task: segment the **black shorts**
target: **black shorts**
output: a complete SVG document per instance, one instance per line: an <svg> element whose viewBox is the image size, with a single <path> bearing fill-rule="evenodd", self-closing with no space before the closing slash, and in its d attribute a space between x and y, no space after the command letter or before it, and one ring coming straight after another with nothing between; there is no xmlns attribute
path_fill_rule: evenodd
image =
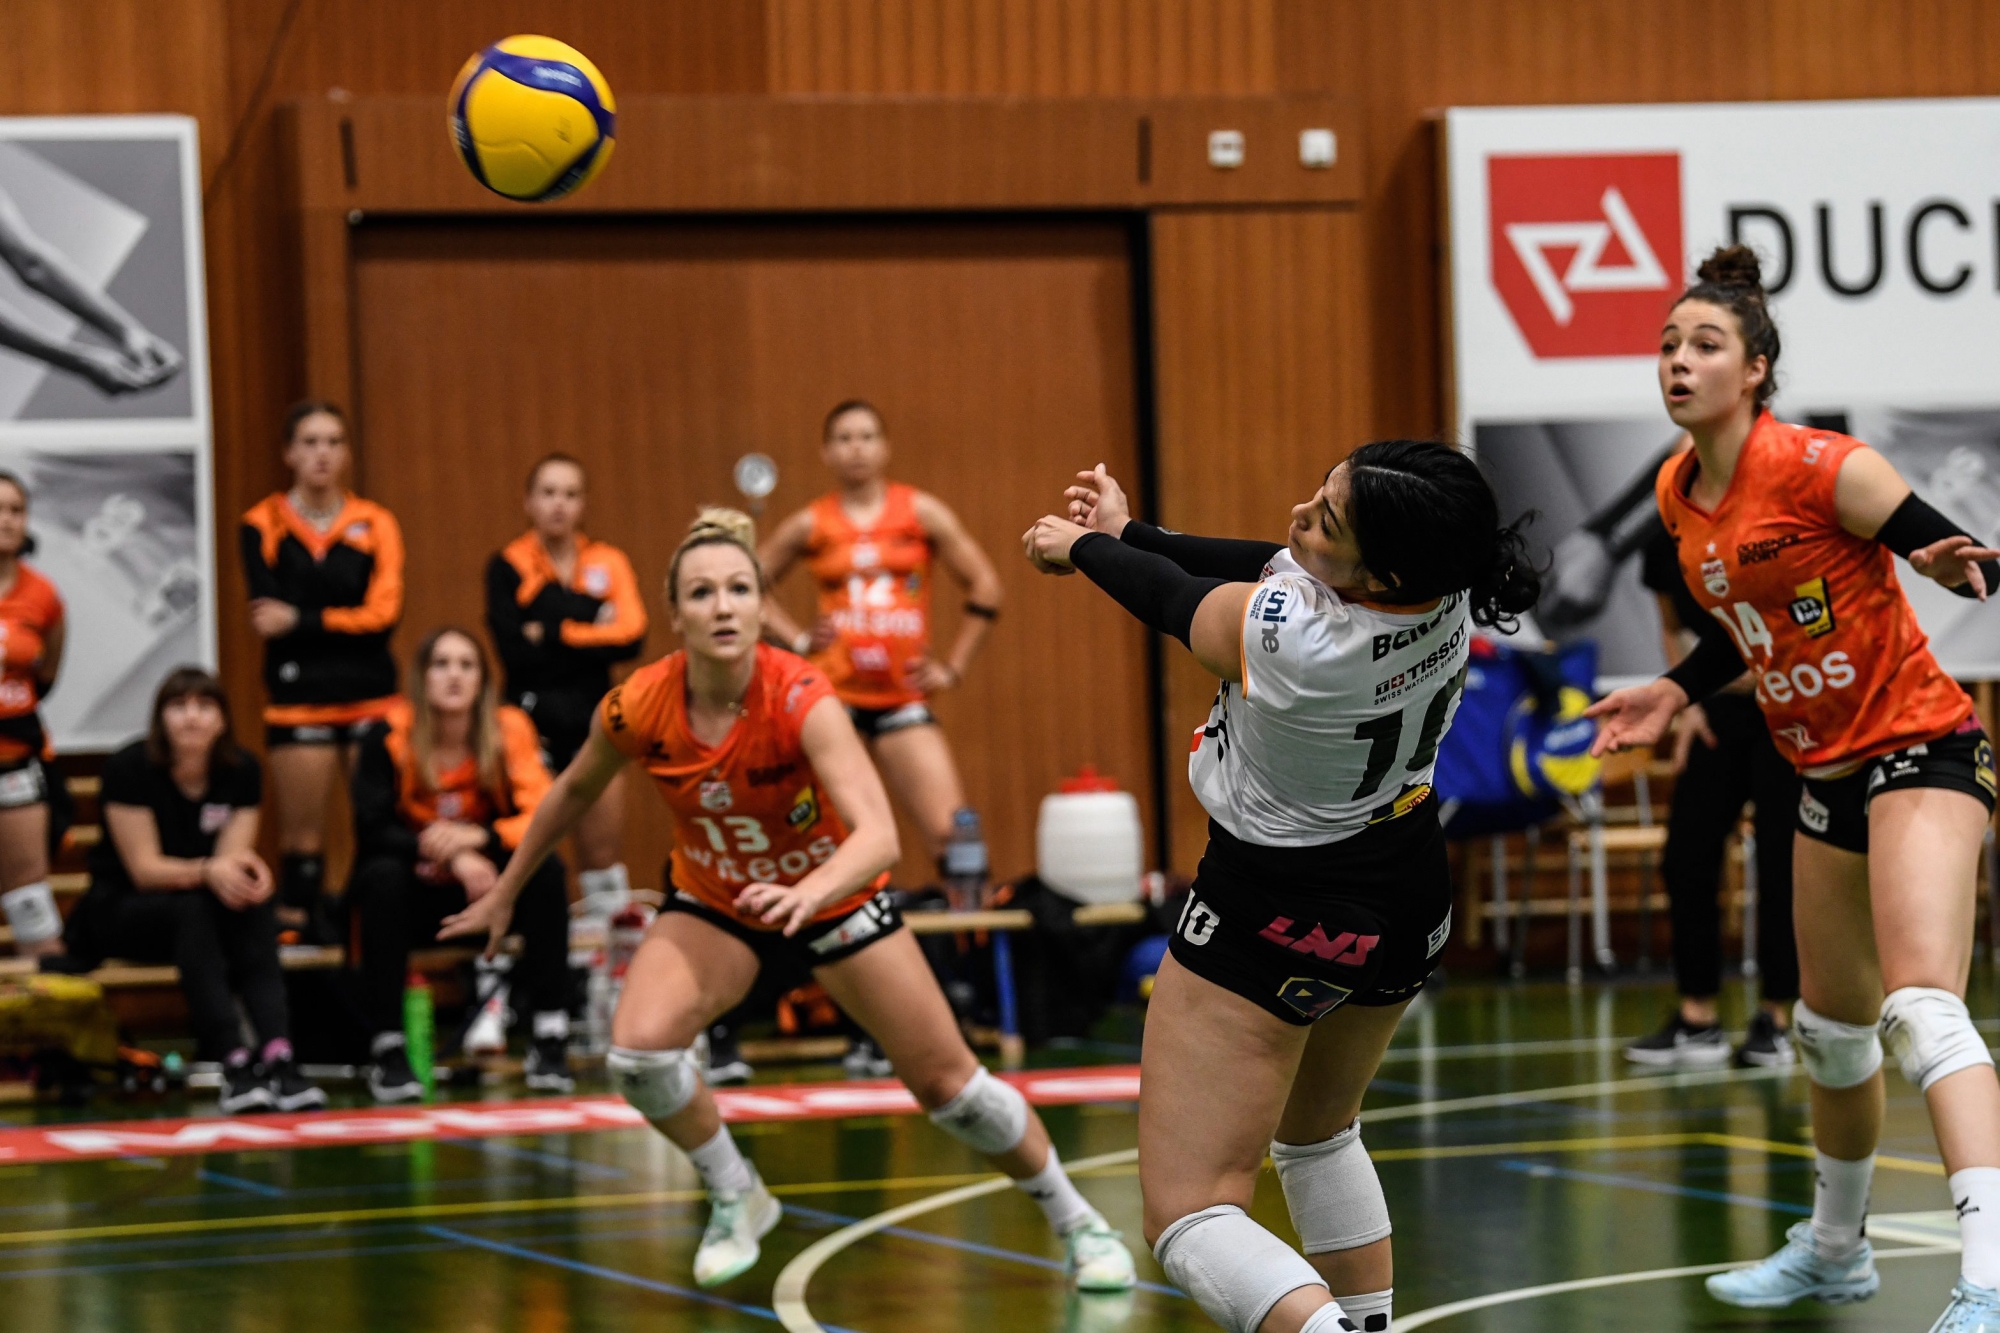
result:
<svg viewBox="0 0 2000 1333"><path fill-rule="evenodd" d="M1169 948L1183 967L1295 1025L1309 1025L1341 1005L1386 1006L1406 1001L1422 989L1449 937L1454 892L1435 798L1403 816L1373 825L1341 842L1305 847L1274 847L1245 843L1211 820L1210 839Z"/></svg>
<svg viewBox="0 0 2000 1333"><path fill-rule="evenodd" d="M46 770L38 758L32 756L0 764L0 809L24 808L45 803L49 796L49 784Z"/></svg>
<svg viewBox="0 0 2000 1333"><path fill-rule="evenodd" d="M382 718L370 717L351 721L298 724L265 724L265 742L267 749L285 746L321 746L358 745L366 741L375 730L386 725Z"/></svg>
<svg viewBox="0 0 2000 1333"><path fill-rule="evenodd" d="M1856 771L1834 779L1803 778L1797 828L1805 837L1863 855L1869 850L1869 802L1882 792L1905 789L1936 788L1963 792L1982 802L1990 814L1995 809L1996 779L1993 749L1984 731L1974 721L1963 730L1866 760Z"/></svg>
<svg viewBox="0 0 2000 1333"><path fill-rule="evenodd" d="M913 727L934 725L936 720L925 702L918 701L887 708L877 709L848 706L848 712L857 730L865 740Z"/></svg>
<svg viewBox="0 0 2000 1333"><path fill-rule="evenodd" d="M602 692L559 689L523 692L516 701L533 722L540 740L543 760L551 775L559 775L575 757L587 739L594 714L602 696Z"/></svg>
<svg viewBox="0 0 2000 1333"><path fill-rule="evenodd" d="M790 938L777 930L757 930L679 890L667 894L662 912L683 912L696 917L744 942L758 958L761 973L788 986L808 981L813 970L845 959L891 935L904 925L900 911L887 891L879 892L843 917L808 924Z"/></svg>

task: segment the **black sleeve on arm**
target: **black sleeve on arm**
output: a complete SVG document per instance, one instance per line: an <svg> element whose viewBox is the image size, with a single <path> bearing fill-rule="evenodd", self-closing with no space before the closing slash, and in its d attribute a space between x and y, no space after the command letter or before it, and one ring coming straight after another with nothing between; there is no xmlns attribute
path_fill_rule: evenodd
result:
<svg viewBox="0 0 2000 1333"><path fill-rule="evenodd" d="M1695 648L1677 665L1665 673L1666 678L1672 680L1686 692L1690 704L1698 704L1734 681L1746 671L1746 666L1733 647L1720 639L1702 636L1698 640Z"/></svg>
<svg viewBox="0 0 2000 1333"><path fill-rule="evenodd" d="M399 775L379 727L362 743L351 785L351 802L355 823L356 849L358 856L394 856L414 862L417 854L417 835L402 818L398 809Z"/></svg>
<svg viewBox="0 0 2000 1333"><path fill-rule="evenodd" d="M1076 539L1069 554L1073 564L1141 622L1188 645L1195 611L1210 591L1234 580L1192 575L1166 556L1143 551L1095 531Z"/></svg>
<svg viewBox="0 0 2000 1333"><path fill-rule="evenodd" d="M1907 561L1915 551L1945 538L1956 536L1969 536L1963 528L1912 492L1884 522L1878 531L1875 540ZM1979 563L1989 595L2000 590L2000 561L1987 560ZM1976 597L1969 580L1948 590L1962 597Z"/></svg>
<svg viewBox="0 0 2000 1333"><path fill-rule="evenodd" d="M528 641L523 630L527 621L517 600L521 579L518 571L500 553L489 558L485 578L486 618L491 637L511 686L515 689L541 665L542 649Z"/></svg>
<svg viewBox="0 0 2000 1333"><path fill-rule="evenodd" d="M1168 558L1188 574L1230 582L1258 582L1262 577L1264 565L1284 547L1276 543L1238 539L1203 537L1169 531L1138 520L1128 520L1119 539L1127 546Z"/></svg>

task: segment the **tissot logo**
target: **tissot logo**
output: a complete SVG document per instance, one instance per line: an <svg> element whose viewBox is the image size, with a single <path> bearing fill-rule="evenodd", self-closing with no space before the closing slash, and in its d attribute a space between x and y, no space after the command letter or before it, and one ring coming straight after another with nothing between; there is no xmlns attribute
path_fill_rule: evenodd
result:
<svg viewBox="0 0 2000 1333"><path fill-rule="evenodd" d="M1649 355L1656 349L1660 322L1678 285L1683 254L1678 153L1589 156L1494 156L1487 159L1492 282L1536 358Z"/></svg>

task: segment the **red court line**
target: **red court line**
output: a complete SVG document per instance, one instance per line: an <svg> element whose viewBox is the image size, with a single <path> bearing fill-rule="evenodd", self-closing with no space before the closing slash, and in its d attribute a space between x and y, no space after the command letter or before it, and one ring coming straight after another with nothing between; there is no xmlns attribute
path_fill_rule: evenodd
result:
<svg viewBox="0 0 2000 1333"><path fill-rule="evenodd" d="M299 1149L347 1144L409 1142L423 1139L590 1132L639 1126L644 1119L619 1097L595 1096L314 1111L303 1113L73 1123L0 1130L0 1162L21 1163L196 1154L221 1151ZM900 1082L883 1081L777 1084L715 1090L723 1120L741 1122L915 1114L920 1108ZM1139 1093L1139 1066L1123 1065L1002 1074L1034 1104L1049 1105L1136 1100Z"/></svg>

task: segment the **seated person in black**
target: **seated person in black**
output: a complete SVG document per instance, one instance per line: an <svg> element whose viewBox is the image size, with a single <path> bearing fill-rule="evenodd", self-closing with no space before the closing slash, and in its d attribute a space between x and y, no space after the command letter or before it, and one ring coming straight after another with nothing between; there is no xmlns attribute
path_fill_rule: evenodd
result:
<svg viewBox="0 0 2000 1333"><path fill-rule="evenodd" d="M255 851L262 786L259 763L232 740L228 701L214 675L186 666L171 673L155 694L147 736L112 755L103 770L101 797L107 836L91 851L90 888L69 919L65 941L71 953L92 962L109 957L176 964L198 1040L200 1057L223 1063L225 1080L219 1106L227 1113L272 1108L293 1111L326 1104L324 1092L300 1076L292 1055L274 912L272 872ZM259 1044L255 1053L245 1042L235 1002L240 996Z"/></svg>

